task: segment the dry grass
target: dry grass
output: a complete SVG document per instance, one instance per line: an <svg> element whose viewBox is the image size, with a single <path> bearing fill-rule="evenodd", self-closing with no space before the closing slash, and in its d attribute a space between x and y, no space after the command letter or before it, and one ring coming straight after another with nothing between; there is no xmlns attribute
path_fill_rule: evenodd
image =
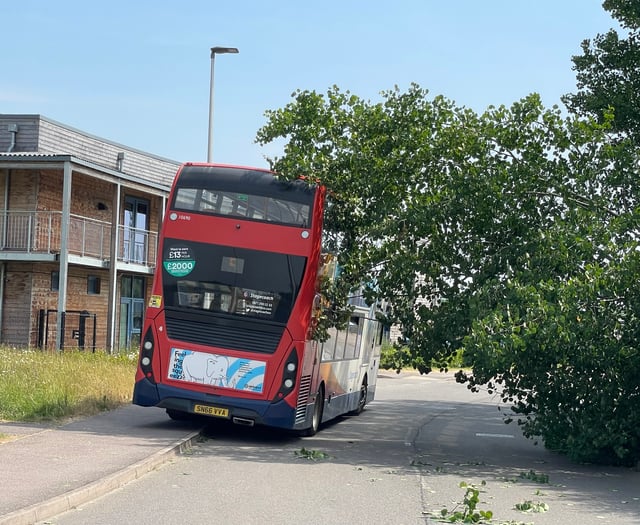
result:
<svg viewBox="0 0 640 525"><path fill-rule="evenodd" d="M136 356L126 355L110 355L100 351L92 352L81 351L47 352L6 348L0 348L0 420L21 421L53 420L71 417L91 415L130 402L132 393L136 364Z"/></svg>

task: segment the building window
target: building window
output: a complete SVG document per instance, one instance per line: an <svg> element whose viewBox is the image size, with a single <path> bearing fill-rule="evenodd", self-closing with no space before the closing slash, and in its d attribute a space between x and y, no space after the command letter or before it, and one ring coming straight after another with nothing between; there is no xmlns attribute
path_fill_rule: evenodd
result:
<svg viewBox="0 0 640 525"><path fill-rule="evenodd" d="M58 291L59 289L59 272L57 271L52 271L51 274L51 291Z"/></svg>
<svg viewBox="0 0 640 525"><path fill-rule="evenodd" d="M121 298L133 298L144 299L145 293L145 278L139 276L123 275L121 282Z"/></svg>
<svg viewBox="0 0 640 525"><path fill-rule="evenodd" d="M125 196L124 219L124 228L122 232L123 261L141 264L146 264L149 248L149 211L150 205L148 200L132 196Z"/></svg>
<svg viewBox="0 0 640 525"><path fill-rule="evenodd" d="M100 277L91 275L89 275L87 279L87 293L90 294L100 294Z"/></svg>

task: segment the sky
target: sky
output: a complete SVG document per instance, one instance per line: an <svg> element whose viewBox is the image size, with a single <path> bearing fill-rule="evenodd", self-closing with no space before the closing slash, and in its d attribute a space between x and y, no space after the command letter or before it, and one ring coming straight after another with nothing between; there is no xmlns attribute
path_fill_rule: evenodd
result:
<svg viewBox="0 0 640 525"><path fill-rule="evenodd" d="M216 55L214 66L213 162L268 168L267 158L282 154L282 144L262 146L255 143L256 131L266 123L265 111L284 107L297 89L325 92L334 85L373 103L382 100L380 93L396 87L405 92L412 83L481 113L490 105L509 105L531 93L539 93L545 106L561 105L560 96L577 90L571 57L581 53L580 42L619 27L598 0L330 0L319 3L302 0L2 0L0 4L0 114L38 114L93 135L174 161L206 161L208 149L211 46L238 47L239 54Z"/></svg>

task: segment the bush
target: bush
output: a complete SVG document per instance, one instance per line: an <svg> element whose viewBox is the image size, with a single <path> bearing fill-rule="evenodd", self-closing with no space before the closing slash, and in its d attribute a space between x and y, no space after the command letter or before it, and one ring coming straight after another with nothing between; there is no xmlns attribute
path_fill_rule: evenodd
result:
<svg viewBox="0 0 640 525"><path fill-rule="evenodd" d="M472 374L458 373L458 381L468 381L472 389L485 383L491 391L499 392L505 402L511 404L515 416L527 437L541 437L546 447L566 454L575 461L624 465L634 465L640 460L640 344L636 312L640 311L640 285L635 275L627 280L617 279L613 272L606 275L595 268L588 268L583 275L564 282L539 283L536 287L513 284L506 290L505 304L509 305L508 316L493 312L483 320L477 321L465 342L466 351L474 364Z"/></svg>
<svg viewBox="0 0 640 525"><path fill-rule="evenodd" d="M394 370L398 373L407 365L409 357L409 350L405 347L397 347L388 341L383 343L381 350L380 367L385 370Z"/></svg>
<svg viewBox="0 0 640 525"><path fill-rule="evenodd" d="M422 373L427 373L427 368L418 366L420 359L412 358L409 347L396 345L386 341L382 346L380 364L380 368L387 370L394 370L399 373L403 368L408 368L417 369ZM436 358L432 360L428 369L443 370L448 370L452 368L470 368L471 364L462 349L449 356L440 359Z"/></svg>

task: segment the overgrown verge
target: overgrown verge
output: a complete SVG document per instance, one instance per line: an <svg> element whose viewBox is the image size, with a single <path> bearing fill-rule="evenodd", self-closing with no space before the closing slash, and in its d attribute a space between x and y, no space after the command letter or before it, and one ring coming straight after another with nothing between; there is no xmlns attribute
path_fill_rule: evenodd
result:
<svg viewBox="0 0 640 525"><path fill-rule="evenodd" d="M131 355L111 355L101 351L89 352L67 350L55 353L2 347L0 351L0 420L21 421L53 420L70 417L92 415L130 402L137 358Z"/></svg>

